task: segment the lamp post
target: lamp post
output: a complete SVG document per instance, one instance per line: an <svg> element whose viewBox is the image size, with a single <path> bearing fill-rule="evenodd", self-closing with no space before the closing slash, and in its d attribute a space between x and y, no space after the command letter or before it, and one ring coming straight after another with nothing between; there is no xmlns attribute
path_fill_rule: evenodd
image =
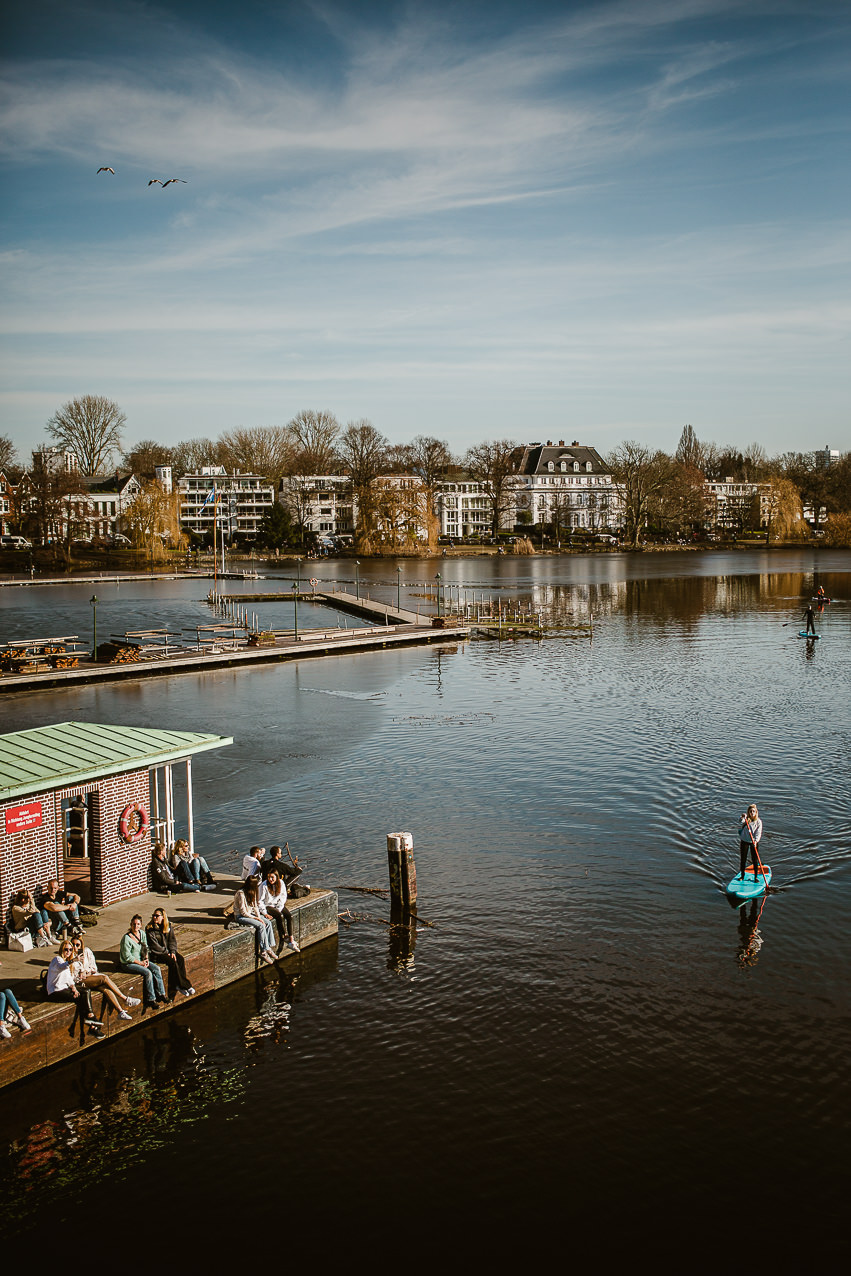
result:
<svg viewBox="0 0 851 1276"><path fill-rule="evenodd" d="M294 587L293 591L294 599L294 641L298 642L298 607L299 587L298 582L294 582Z"/></svg>
<svg viewBox="0 0 851 1276"><path fill-rule="evenodd" d="M356 597L359 601L359 567L360 565L359 560L355 560L356 582Z"/></svg>
<svg viewBox="0 0 851 1276"><path fill-rule="evenodd" d="M93 611L93 653L92 658L93 660L97 658L97 609L98 599L96 595L93 595L90 601Z"/></svg>
<svg viewBox="0 0 851 1276"><path fill-rule="evenodd" d="M400 611L400 597L401 575L402 570L401 565L397 565L396 572L397 570L397 612Z"/></svg>
<svg viewBox="0 0 851 1276"><path fill-rule="evenodd" d="M441 599L440 588L441 576L439 572L435 576L437 588L437 616L441 617Z"/></svg>

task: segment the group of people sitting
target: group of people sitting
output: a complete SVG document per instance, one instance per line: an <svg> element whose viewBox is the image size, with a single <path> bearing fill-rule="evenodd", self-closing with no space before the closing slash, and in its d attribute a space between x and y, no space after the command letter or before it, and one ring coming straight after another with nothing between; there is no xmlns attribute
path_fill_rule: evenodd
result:
<svg viewBox="0 0 851 1276"><path fill-rule="evenodd" d="M44 890L39 893L37 902L32 890L22 888L13 894L10 906L10 926L15 933L29 932L37 947L57 946L63 938L82 933L79 913L80 895L60 887L58 879L51 879Z"/></svg>
<svg viewBox="0 0 851 1276"><path fill-rule="evenodd" d="M233 911L234 920L240 925L255 929L259 957L268 964L273 963L285 945L293 952L299 952L300 948L294 937L292 913L287 906L288 890L303 872L296 862L285 862L281 846L271 846L268 858L264 848L254 846L244 858L242 869L243 886L234 894ZM275 929L278 937L277 951L275 941Z"/></svg>
<svg viewBox="0 0 851 1276"><path fill-rule="evenodd" d="M153 889L167 894L189 891L215 891L217 887L206 861L198 852L191 850L186 840L177 840L170 854L161 842L154 843L150 870Z"/></svg>
<svg viewBox="0 0 851 1276"><path fill-rule="evenodd" d="M156 908L143 933L141 915L135 914L119 946L119 966L124 971L142 977L143 998L136 998L124 993L109 976L99 971L92 951L86 946L82 935L62 941L48 968L46 982L47 1000L73 1003L85 1027L95 1036L102 1035L105 1015L115 1010L120 1020L130 1020L129 1010L141 1004L147 1009L170 1003L178 990L188 997L195 992L187 975L184 958L179 951L175 930L163 908ZM98 992L102 995L100 1013L96 1016L91 995ZM161 962L166 968L166 982L163 978Z"/></svg>
<svg viewBox="0 0 851 1276"><path fill-rule="evenodd" d="M100 972L91 949L86 946L79 913L80 897L52 879L36 901L31 890L19 890L12 898L10 917L15 931L29 930L38 946L59 946L46 972L47 1000L73 1004L84 1028L95 1037L103 1036L104 1018L114 1010L120 1020L131 1020L130 1010L135 1007L152 1008L172 1002L178 991L188 998L195 994L179 949L176 932L164 908L156 908L144 930L141 914L134 915L119 945L119 969L142 978L142 998L126 995L108 975ZM288 892L303 872L296 860L285 861L281 846L272 846L267 857L265 848L255 846L243 860L241 888L236 891L233 903L234 921L255 931L259 956L267 963L274 962L285 946L295 953L301 951L294 937L292 913L287 906ZM154 848L151 869L154 889L172 891L217 889L205 858L190 850L187 841L177 841L170 856L160 842ZM11 1038L7 1023L17 1024L24 1033L32 1031L11 989L0 989L0 1039ZM100 1013L95 1015L92 996L101 993Z"/></svg>

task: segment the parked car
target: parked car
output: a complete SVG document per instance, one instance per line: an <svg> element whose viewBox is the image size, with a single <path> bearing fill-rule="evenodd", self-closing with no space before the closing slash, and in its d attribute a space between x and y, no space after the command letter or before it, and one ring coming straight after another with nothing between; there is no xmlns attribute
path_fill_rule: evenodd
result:
<svg viewBox="0 0 851 1276"><path fill-rule="evenodd" d="M32 549L32 543L23 536L7 534L0 537L0 547L7 549L21 550L26 549Z"/></svg>
<svg viewBox="0 0 851 1276"><path fill-rule="evenodd" d="M110 544L115 547L128 547L132 545L131 539L124 534L116 533L111 539Z"/></svg>

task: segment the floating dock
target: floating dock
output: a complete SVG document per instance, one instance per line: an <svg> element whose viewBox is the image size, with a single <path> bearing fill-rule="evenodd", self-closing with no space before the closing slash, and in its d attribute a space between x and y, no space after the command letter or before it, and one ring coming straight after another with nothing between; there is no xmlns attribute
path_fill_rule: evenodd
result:
<svg viewBox="0 0 851 1276"><path fill-rule="evenodd" d="M224 914L241 882L237 879L218 877L218 892L185 892L167 897L156 892L134 897L98 910L98 926L85 931L85 943L95 955L99 971L109 975L123 992L141 999L142 981L138 975L122 971L118 963L118 946L134 914L139 913L147 924L155 908L164 907L176 929L180 951L197 997L207 994L256 971L275 969L255 957L255 930L247 927L224 928ZM171 1004L156 1010L131 1009L131 1021L121 1021L113 1009L105 1016L101 1039L92 1035L80 1024L72 1004L47 1000L39 979L59 949L52 947L23 952L3 951L3 986L12 988L33 1031L26 1035L10 1024L11 1040L0 1040L0 1088L86 1052L106 1050L110 1040L174 1013L195 1001L178 993ZM313 888L305 898L288 900L296 940L302 949L337 936L338 904L335 891ZM300 956L285 947L277 963L298 964ZM100 1016L100 993L92 992L94 1011Z"/></svg>

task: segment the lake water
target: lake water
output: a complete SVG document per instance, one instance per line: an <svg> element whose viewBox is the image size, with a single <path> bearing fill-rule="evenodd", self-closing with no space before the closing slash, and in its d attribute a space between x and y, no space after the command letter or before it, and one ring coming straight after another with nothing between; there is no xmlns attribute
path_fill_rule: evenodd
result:
<svg viewBox="0 0 851 1276"><path fill-rule="evenodd" d="M543 643L470 642L0 699L4 731L74 718L233 734L235 746L203 756L194 767L197 840L214 867L233 868L249 844L288 841L309 865L308 880L339 889L344 918L338 939L183 1009L179 1015L0 1095L3 1210L29 1233L49 1208L51 1223L127 1215L128 1200L141 1221L146 1187L157 1183L173 1207L155 1217L162 1242L184 1232L175 1210L188 1200L218 1214L227 1235L270 1200L294 1223L283 1257L385 1263L387 1249L418 1270L448 1254L491 1261L495 1255L636 1256L670 1245L694 1271L717 1241L731 1270L771 1256L821 1255L848 1197L851 905L851 553L807 551L437 560L360 564L359 585L373 597L426 609L436 573L464 601L497 598L540 610L555 630ZM205 582L97 586L99 633L210 622ZM0 591L0 638L91 632L90 584ZM387 928L387 903L346 888L386 886L386 833L400 828L413 832L423 918L434 924L413 936ZM757 910L735 911L722 889L737 867L737 819L749 801L758 802L776 888ZM820 616L818 643L797 639L803 608L819 582L836 601ZM353 564L329 561L310 568L320 580L353 587ZM255 603L264 624L288 625L292 605ZM577 629L592 612L593 640Z"/></svg>

